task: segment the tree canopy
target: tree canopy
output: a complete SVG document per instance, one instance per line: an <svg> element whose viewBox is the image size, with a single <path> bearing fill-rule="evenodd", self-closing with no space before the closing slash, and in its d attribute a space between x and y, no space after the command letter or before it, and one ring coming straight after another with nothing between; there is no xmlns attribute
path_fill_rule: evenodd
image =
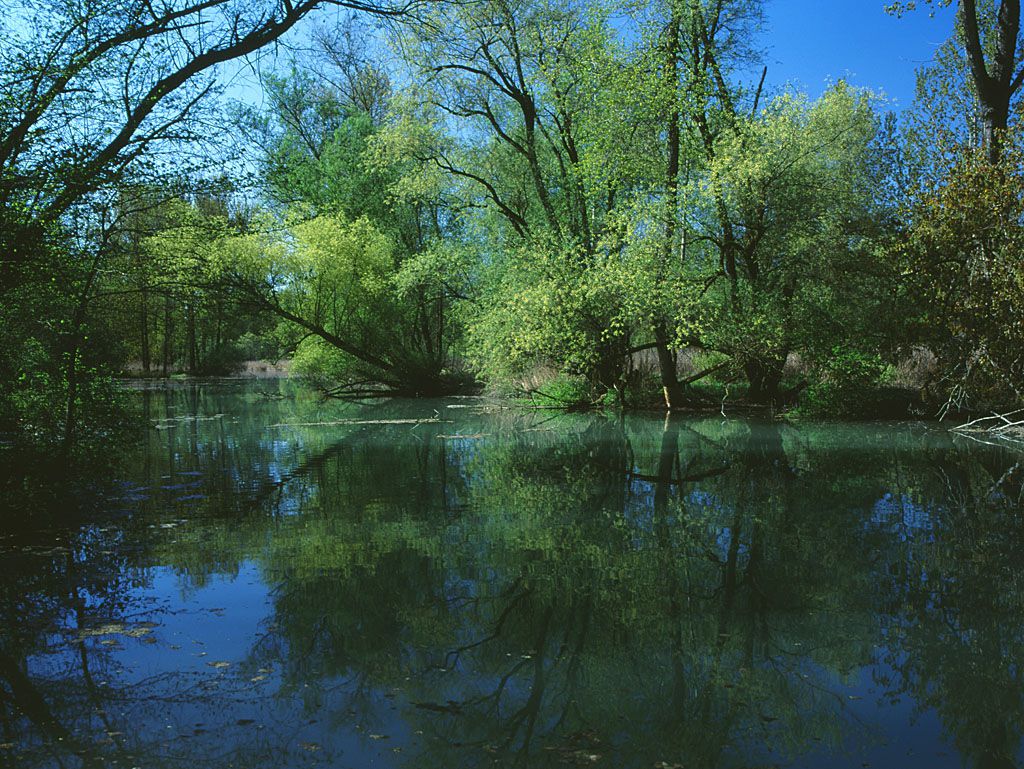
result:
<svg viewBox="0 0 1024 769"><path fill-rule="evenodd" d="M571 407L611 403L678 408L743 396L750 404L842 415L1015 406L1020 400L1020 329L1011 309L1021 300L1015 218L1021 198L1016 106L1022 75L1018 4L961 2L948 40L918 75L917 101L899 116L877 95L839 81L814 100L792 88L768 89L757 37L766 20L758 0L668 0L653 4L517 0L390 4L311 0L239 4L236 0L95 4L14 4L3 25L0 58L0 290L4 294L0 399L4 430L72 443L97 381L130 365L142 373L225 372L246 358L295 358L295 371L334 396L442 395L485 387ZM293 37L302 43L246 65L259 75L260 100L230 94L222 65ZM319 6L341 7L348 16L316 19Z"/></svg>

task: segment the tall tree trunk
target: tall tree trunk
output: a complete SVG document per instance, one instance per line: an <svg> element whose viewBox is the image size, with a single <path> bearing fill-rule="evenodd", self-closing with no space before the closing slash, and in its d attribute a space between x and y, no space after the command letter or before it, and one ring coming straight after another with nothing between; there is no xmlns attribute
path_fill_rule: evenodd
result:
<svg viewBox="0 0 1024 769"><path fill-rule="evenodd" d="M1007 102L1005 111L1002 104L992 105L982 105L982 141L987 153L989 162L994 165L998 164L1002 157L1002 137L1008 125L1008 109L1009 105Z"/></svg>
<svg viewBox="0 0 1024 769"><path fill-rule="evenodd" d="M990 161L994 164L1001 160L1001 134L1007 128L1012 98L1024 83L1024 70L1016 71L1017 46L1020 29L1020 0L1001 0L997 13L995 46L983 42L976 0L960 0L958 14L964 36L964 42L975 90L981 107L984 141ZM990 61L986 63L985 50L991 51Z"/></svg>
<svg viewBox="0 0 1024 769"><path fill-rule="evenodd" d="M536 131L538 118L535 104L531 95L525 94L518 99L523 116L526 141L527 162L536 191L550 229L557 235L561 235L561 227L546 184L541 171L537 148Z"/></svg>
<svg viewBox="0 0 1024 769"><path fill-rule="evenodd" d="M172 341L173 333L173 317L170 297L166 295L164 307L164 330L162 364L162 374L164 377L168 376L171 362Z"/></svg>
<svg viewBox="0 0 1024 769"><path fill-rule="evenodd" d="M79 417L77 411L78 383L78 365L80 336L76 328L73 335L67 355L65 374L67 388L64 419L64 431L61 448L61 455L64 462L68 461L72 453L77 437L77 421Z"/></svg>
<svg viewBox="0 0 1024 769"><path fill-rule="evenodd" d="M148 296L148 291L144 288L141 293L140 312L140 333L141 355L142 368L144 373L148 374L151 369L151 353L149 329Z"/></svg>
<svg viewBox="0 0 1024 769"><path fill-rule="evenodd" d="M679 381L677 371L677 353L670 345L668 334L664 323L659 321L655 328L655 337L660 379L666 409L670 410L681 407L686 399L683 388Z"/></svg>
<svg viewBox="0 0 1024 769"><path fill-rule="evenodd" d="M64 429L61 448L62 459L66 463L70 458L77 440L79 376L79 360L83 338L83 330L86 319L91 293L99 271L105 248L100 247L93 259L84 285L78 297L75 311L71 320L71 327L65 361L66 397L64 419Z"/></svg>
<svg viewBox="0 0 1024 769"><path fill-rule="evenodd" d="M186 311L186 338L188 362L188 370L190 374L195 374L197 370L198 357L197 346L195 308L194 303L190 302L187 306Z"/></svg>
<svg viewBox="0 0 1024 769"><path fill-rule="evenodd" d="M780 359L769 359L757 358L749 360L744 363L744 370L747 377L749 388L747 397L750 402L763 405L774 405L779 399L782 376L785 364L785 358Z"/></svg>
<svg viewBox="0 0 1024 769"><path fill-rule="evenodd" d="M678 4L673 2L670 21L666 32L665 51L666 55L664 77L671 94L672 101L667 128L667 152L665 204L664 216L665 232L660 273L669 270L676 255L678 200L678 180L680 169L681 142L680 137L680 112L678 107L680 12ZM665 404L668 411L681 406L684 399L683 389L678 381L676 352L669 345L669 336L664 319L658 319L654 330L660 377Z"/></svg>

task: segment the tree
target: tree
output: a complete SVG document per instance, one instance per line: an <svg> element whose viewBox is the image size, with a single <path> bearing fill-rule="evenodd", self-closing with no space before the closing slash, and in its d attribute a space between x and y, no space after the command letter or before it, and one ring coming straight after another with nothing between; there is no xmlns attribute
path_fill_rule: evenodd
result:
<svg viewBox="0 0 1024 769"><path fill-rule="evenodd" d="M1022 300L1019 221L1022 199L1019 128L1013 119L1024 68L1007 77L1019 59L1019 4L1004 2L997 6L960 3L955 34L938 50L935 62L919 71L916 99L905 121L902 148L908 162L900 202L903 225L891 248L893 261L901 271L913 340L937 355L941 390L931 393L945 401L941 415L950 410L1009 407L1022 403L1020 348L1024 339L1015 308ZM981 35L990 83L979 83L978 60L972 39ZM993 107L993 97L1001 93L999 104Z"/></svg>
<svg viewBox="0 0 1024 769"><path fill-rule="evenodd" d="M6 211L20 201L30 217L44 223L55 222L84 196L112 182L149 151L169 142L198 138L188 122L216 86L209 74L219 65L254 52L281 37L318 6L328 4L385 15L399 15L410 8L334 0L303 0L240 5L232 0L205 0L157 6L130 0L80 8L56 2L20 8L23 25L12 24L5 30L0 97L4 110L0 124L0 203ZM106 87L120 83L112 95ZM37 192L26 199L28 188Z"/></svg>
<svg viewBox="0 0 1024 769"><path fill-rule="evenodd" d="M599 179L593 172L602 160L591 152L600 108L615 49L603 9L586 10L571 2L548 4L513 0L492 0L440 8L424 25L417 25L399 42L422 85L399 105L407 117L388 136L392 146L399 146L424 176L441 171L462 194L456 208L485 241L478 249L480 262L486 266L488 299L484 298L472 328L499 331L500 338L479 338L482 365L492 371L548 363L585 378L597 391L621 387L628 337L609 322L618 309L580 298L565 315L556 310L528 317L512 301L519 288L542 277L532 270L543 261L553 268L548 279L534 284L554 287L554 275L583 291L609 258L609 213L617 201L615 180ZM554 347L536 344L557 337L561 340ZM518 258L528 252L544 257L531 261ZM409 122L419 123L420 129L410 133Z"/></svg>
<svg viewBox="0 0 1024 769"><path fill-rule="evenodd" d="M289 73L266 78L269 110L245 115L245 123L259 129L262 172L270 199L269 217L296 237L295 250L271 234L266 259L244 258L229 266L229 291L287 321L296 340L314 334L299 346L297 369L331 395L354 397L383 393L438 394L456 391L470 384L455 356L459 325L451 311L460 278L456 274L459 228L437 196L410 194L402 186L410 163L378 138L393 122L385 108L392 98L389 81L373 62L354 58L351 26L342 34L319 33L316 60L293 65ZM300 258L284 267L275 257L280 247ZM320 238L327 232L348 232L352 237ZM321 292L334 292L337 298L320 304ZM358 275L374 275L370 283L361 284ZM307 294L319 297L311 303L296 298Z"/></svg>
<svg viewBox="0 0 1024 769"><path fill-rule="evenodd" d="M159 199L139 217L135 229L125 231L122 252L112 255L96 296L105 300L96 311L97 322L107 323L124 337L124 353L115 363L140 362L144 374L157 370L164 376L180 369L194 375L221 375L234 373L242 362L253 357L277 357L279 342L272 332L276 319L269 313L248 308L218 289L215 277L210 274L219 242L250 226L243 213L234 208L228 195L211 193L188 200L177 198L166 201Z"/></svg>
<svg viewBox="0 0 1024 769"><path fill-rule="evenodd" d="M471 379L459 372L451 351L452 329L441 298L443 274L421 264L433 256L428 252L415 259L402 260L395 240L382 232L366 217L350 221L342 213L300 221L285 230L275 226L266 231L226 239L216 245L209 281L242 302L280 317L298 331L296 367L332 396L358 399L382 395L437 396L460 391L471 384Z"/></svg>
<svg viewBox="0 0 1024 769"><path fill-rule="evenodd" d="M986 0L957 0L957 23L962 35L962 43L968 60L972 83L979 102L983 127L983 137L989 161L996 164L1001 158L1003 135L1008 126L1012 103L1024 84L1024 64L1020 56L1021 11L1020 0L1000 0L994 9ZM898 14L914 8L914 2L898 2L889 6L889 10ZM934 0L939 6L950 6L954 0Z"/></svg>
<svg viewBox="0 0 1024 769"><path fill-rule="evenodd" d="M677 221L679 210L679 193L682 146L681 135L681 109L679 104L681 37L683 20L681 3L671 1L668 23L664 33L664 77L668 91L670 104L666 120L665 206L664 221L663 270L667 269L677 252ZM669 335L664 318L659 318L654 325L654 330L660 377L666 406L669 410L683 402L683 392L678 380L676 354L669 344Z"/></svg>
<svg viewBox="0 0 1024 769"><path fill-rule="evenodd" d="M919 310L914 323L917 338L938 355L952 408L1024 405L1024 327L1019 309L1024 301L1024 263L1019 256L1024 245L1024 176L1021 172L1022 151L1019 138L1012 133L1005 135L1000 163L993 165L989 154L966 148L935 187L920 194L907 210L908 226L894 248L897 261L907 276L908 293Z"/></svg>
<svg viewBox="0 0 1024 769"><path fill-rule="evenodd" d="M98 4L48 0L42 3L7 3L0 33L0 286L5 324L18 327L21 333L7 339L4 392L15 392L42 360L61 361L49 379L52 399L66 401L63 444L67 453L75 443L74 417L81 371L79 361L99 276L115 242L118 187L198 175L202 153L180 154L172 164L166 155L172 147L194 150L202 145L218 67L277 40L320 6L332 5L388 17L398 17L414 9L416 0L400 5L365 3L358 0L268 0L254 4L237 0L175 0L158 4L129 0ZM18 409L14 395L2 398L5 408ZM17 424L20 419L13 411L6 420Z"/></svg>
<svg viewBox="0 0 1024 769"><path fill-rule="evenodd" d="M705 337L712 346L725 351L745 368L753 401L778 399L783 367L790 352L798 352L811 362L825 362L837 348L878 351L888 349L890 329L876 320L894 296L892 271L885 268L881 243L889 217L875 196L884 170L875 160L875 142L879 126L869 95L841 83L813 103L799 97L781 95L760 113L717 142L709 179L715 220L724 221L723 233L737 233L730 242L736 267L725 269L730 281L707 296L718 305L716 317Z"/></svg>

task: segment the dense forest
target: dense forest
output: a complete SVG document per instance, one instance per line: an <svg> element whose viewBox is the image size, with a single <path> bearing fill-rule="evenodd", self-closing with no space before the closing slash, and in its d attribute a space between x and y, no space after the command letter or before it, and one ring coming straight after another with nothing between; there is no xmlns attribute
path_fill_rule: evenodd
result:
<svg viewBox="0 0 1024 769"><path fill-rule="evenodd" d="M70 454L103 438L124 417L114 377L230 374L248 359L291 360L291 370L333 397L434 396L486 390L562 408L611 406L672 409L733 401L815 416L1008 414L1024 405L1024 154L1019 95L1024 79L1019 2L960 0L948 39L918 73L915 103L896 115L882 97L839 80L818 98L765 86L761 0L489 0L389 3L317 0L14 0L0 14L0 433L3 444ZM259 87L232 84L241 70L258 74ZM927 12L898 2L889 13Z"/></svg>

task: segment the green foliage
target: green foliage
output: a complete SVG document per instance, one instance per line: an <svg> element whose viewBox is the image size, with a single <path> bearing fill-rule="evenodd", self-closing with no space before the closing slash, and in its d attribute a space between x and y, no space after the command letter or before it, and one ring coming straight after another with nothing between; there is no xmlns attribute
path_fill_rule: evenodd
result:
<svg viewBox="0 0 1024 769"><path fill-rule="evenodd" d="M591 410L605 404L601 397L596 393L592 385L583 377L561 374L543 383L529 393L531 403L538 408L571 411Z"/></svg>
<svg viewBox="0 0 1024 769"><path fill-rule="evenodd" d="M397 243L364 217L351 222L339 213L301 220L284 230L276 226L266 231L226 239L218 246L217 259L226 284L244 300L279 316L298 332L294 369L330 393L355 397L393 391L408 394L439 393L464 386L465 378L457 371L449 349L450 319L445 310L446 275L433 269L447 263L443 255L430 251L403 263Z"/></svg>
<svg viewBox="0 0 1024 769"><path fill-rule="evenodd" d="M59 237L43 237L28 227L11 233L20 248L18 263L5 262L2 268L10 282L0 285L0 434L0 443L13 444L22 457L49 462L88 457L104 450L108 442L123 436L119 430L130 423L130 414L121 408L124 404L111 377L122 349L121 336L100 322L80 297L68 292L68 287L88 286L90 263L66 247Z"/></svg>
<svg viewBox="0 0 1024 769"><path fill-rule="evenodd" d="M144 369L151 369L153 316L146 302L155 292L149 279L166 271L140 255L140 241L160 228L153 215L163 201L191 193L201 197L202 180L236 165L218 98L226 90L216 69L272 43L320 5L322 0L256 1L223 13L210 11L223 3L185 2L160 7L136 2L83 3L53 2L5 4L0 27L0 316L12 334L0 347L0 421L6 429L37 436L43 445L61 442L61 453L68 459L82 441L92 385L134 353L135 340ZM184 285L183 271L171 266L177 290L164 287L162 372L167 373L181 360L192 373L209 366L204 351L222 358L232 335L213 322L212 339L203 339L205 313L226 321L233 316L195 284ZM35 398L24 383L50 387L49 420L33 417ZM170 321L183 320L185 340Z"/></svg>
<svg viewBox="0 0 1024 769"><path fill-rule="evenodd" d="M875 194L883 171L875 162L878 123L869 95L840 83L812 105L805 98L785 95L773 101L758 117L722 143L710 172L713 188L745 230L736 247L738 279L727 288L716 290L721 314L710 333L716 347L729 351L741 361L769 359L781 363L789 352L824 353L837 344L880 350L889 330L877 322L892 295L891 274L877 245L883 235L886 212L878 207Z"/></svg>
<svg viewBox="0 0 1024 769"><path fill-rule="evenodd" d="M958 152L964 147L980 147L983 130L979 102L971 81L969 61L963 47L962 35L958 29L936 50L932 63L918 70L914 102L903 115L900 165L905 178L901 180L907 192L915 187L932 188L940 183L946 169L955 163Z"/></svg>
<svg viewBox="0 0 1024 769"><path fill-rule="evenodd" d="M286 76L271 76L265 86L272 112L261 120L274 122L266 129L271 133L270 144L263 159L264 175L273 198L283 204L302 204L318 214L340 212L353 219L366 216L380 222L386 221L391 209L386 194L394 175L391 168L385 166L371 169L361 160L376 129L370 116L343 103L341 95L305 71L294 69Z"/></svg>
<svg viewBox="0 0 1024 769"><path fill-rule="evenodd" d="M385 393L436 394L465 388L473 379L464 373L455 352L461 322L452 297L467 289L467 272L473 270L457 240L457 227L436 195L418 193L407 182L416 174L404 145L395 148L388 142L394 135L382 130L383 109L391 97L388 81L372 64L355 63L332 48L324 52L342 69L340 80L329 82L310 71L293 68L289 75L269 79L269 112L246 118L265 135L264 175L274 199L288 208L262 218L249 234L224 243L220 260L223 283L244 301L281 318L277 334L291 340L296 370L329 395L360 397Z"/></svg>
<svg viewBox="0 0 1024 769"><path fill-rule="evenodd" d="M104 454L118 441L131 441L133 432L138 429L128 398L112 379L110 367L102 360L113 340L93 338L85 340L74 362L74 384L67 378L71 367L59 357L55 360L51 349L40 338L28 338L15 345L8 337L0 341L9 357L8 364L11 378L0 392L0 443L12 444L20 456L19 462L43 461L47 463L74 455L79 461ZM66 446L69 408L75 421L75 441L73 446Z"/></svg>
<svg viewBox="0 0 1024 769"><path fill-rule="evenodd" d="M1003 160L994 166L979 149L961 148L954 164L946 170L937 187L918 196L907 213L910 223L901 239L894 246L894 253L907 277L908 296L920 310L915 319L915 335L939 356L942 373L949 379L945 396L951 391L956 406L1002 406L1024 403L1024 355L1024 318L1019 310L1024 304L1024 264L1020 257L1024 244L1024 174L1020 171L1024 154L1019 137L1007 137Z"/></svg>
<svg viewBox="0 0 1024 769"><path fill-rule="evenodd" d="M799 411L804 415L816 417L854 417L877 416L872 410L878 405L878 394L884 367L882 359L876 354L836 346L832 354L817 364L814 371L814 381L802 395Z"/></svg>
<svg viewBox="0 0 1024 769"><path fill-rule="evenodd" d="M517 251L501 264L493 267L482 292L484 306L471 318L468 329L468 349L471 360L491 381L520 376L539 363L546 363L564 369L568 374L588 378L591 384L611 388L617 384L633 318L638 314L637 295L633 293L630 267L615 259L601 259L589 264L580 252L567 254L557 248L537 243Z"/></svg>
<svg viewBox="0 0 1024 769"><path fill-rule="evenodd" d="M35 403L19 381L67 382L65 405L78 403L78 375L133 366L144 374L227 374L248 356L295 356L295 370L334 396L427 395L459 391L480 381L501 392L531 390L538 372L582 384L566 401L688 404L694 395L742 392L752 402L785 407L807 385L805 410L847 412L852 387L868 386L875 361L894 366L912 345L934 349L948 367L976 377L979 396L999 400L1020 381L1018 324L1009 308L1019 301L1016 149L997 176L962 148L978 142L980 108L958 30L918 79L918 101L901 126L872 94L839 81L816 100L790 90L772 93L744 86L742 74L760 59L753 43L764 16L760 0L626 4L633 34L621 34L621 7L602 3L481 0L473 3L430 3L417 17L365 41L352 26L313 35L312 48L263 78L264 107L242 109L234 120L256 149L261 195L237 195L227 178L191 190L183 164L133 177L79 165L96 147L78 147L67 124L68 153L39 196L5 165L0 246L19 257L1 262L5 285L34 284L12 297L6 317L19 316L2 342L11 359L0 392L7 430ZM714 356L720 379L684 388L676 359L692 349ZM30 317L36 300L55 307L48 325ZM785 363L796 355L808 370L783 383ZM96 182L60 190L77 168ZM388 66L370 60L386 42L395 56ZM144 123L128 127L142 142L158 140ZM60 214L48 218L32 208L55 200ZM986 41L1001 21L982 11ZM33 258L55 266L37 278Z"/></svg>

